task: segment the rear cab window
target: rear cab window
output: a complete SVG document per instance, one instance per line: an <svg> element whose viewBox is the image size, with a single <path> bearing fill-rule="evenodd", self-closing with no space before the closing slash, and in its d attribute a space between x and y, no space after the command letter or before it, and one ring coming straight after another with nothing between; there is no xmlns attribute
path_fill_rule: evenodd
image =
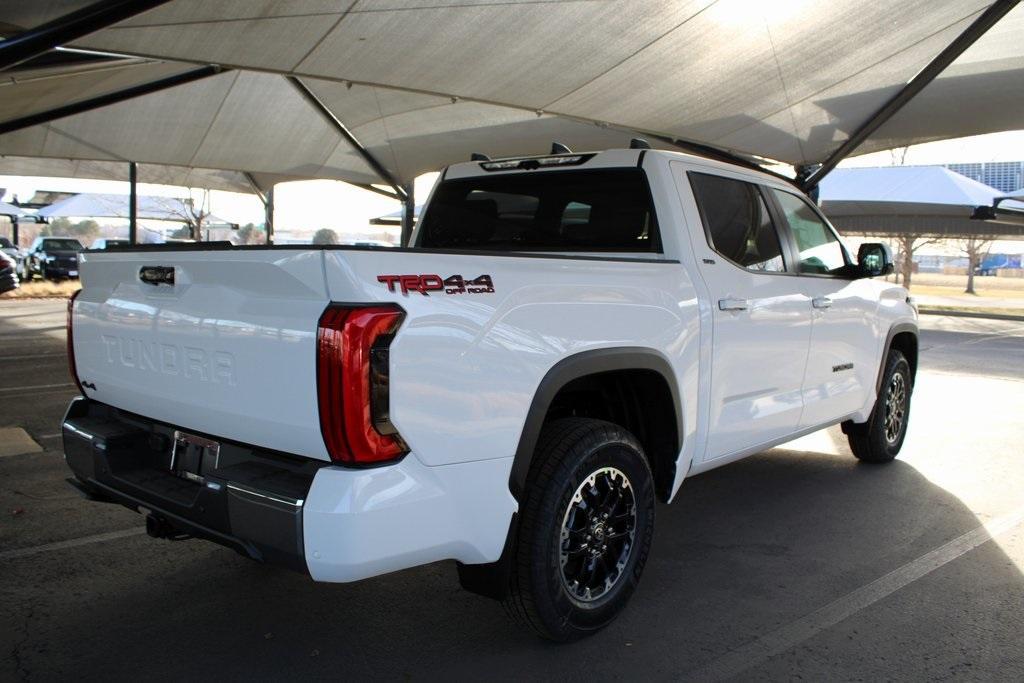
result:
<svg viewBox="0 0 1024 683"><path fill-rule="evenodd" d="M726 177L690 171L688 175L703 223L708 244L716 252L737 266L755 272L786 272L786 264L779 235L758 185Z"/></svg>
<svg viewBox="0 0 1024 683"><path fill-rule="evenodd" d="M435 190L420 229L417 244L420 248L511 251L620 252L662 253L660 232L646 176L640 168L607 169L510 173L445 180Z"/></svg>

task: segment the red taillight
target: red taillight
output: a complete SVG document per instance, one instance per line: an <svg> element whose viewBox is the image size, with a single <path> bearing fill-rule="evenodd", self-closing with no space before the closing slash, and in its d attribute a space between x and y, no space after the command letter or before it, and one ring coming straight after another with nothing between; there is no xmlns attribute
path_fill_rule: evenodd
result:
<svg viewBox="0 0 1024 683"><path fill-rule="evenodd" d="M69 297L67 308L66 333L67 354L70 374L80 393L85 396L85 393L77 374L74 350L73 335L73 319L74 303L81 292L80 288Z"/></svg>
<svg viewBox="0 0 1024 683"><path fill-rule="evenodd" d="M390 423L387 404L388 392L387 345L404 318L404 312L396 306L351 307L331 305L322 314L318 327L317 385L320 422L325 445L332 460L348 464L373 464L397 458L407 452L407 447Z"/></svg>

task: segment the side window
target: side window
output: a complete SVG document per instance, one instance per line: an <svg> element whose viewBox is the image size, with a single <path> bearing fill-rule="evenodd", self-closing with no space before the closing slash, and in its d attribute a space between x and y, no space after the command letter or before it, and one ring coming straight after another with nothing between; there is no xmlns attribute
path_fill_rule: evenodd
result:
<svg viewBox="0 0 1024 683"><path fill-rule="evenodd" d="M805 200L788 192L772 189L794 236L799 256L799 268L801 273L830 274L847 266L842 245L831 230Z"/></svg>
<svg viewBox="0 0 1024 683"><path fill-rule="evenodd" d="M689 177L701 215L710 246L717 252L734 263L751 271L768 272L784 272L785 268L779 237L761 193L756 185L720 176L691 172Z"/></svg>

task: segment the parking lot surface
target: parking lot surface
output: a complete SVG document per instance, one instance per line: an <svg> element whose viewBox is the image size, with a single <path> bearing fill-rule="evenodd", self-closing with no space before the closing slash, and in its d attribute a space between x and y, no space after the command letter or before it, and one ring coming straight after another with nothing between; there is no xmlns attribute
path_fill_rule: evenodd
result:
<svg viewBox="0 0 1024 683"><path fill-rule="evenodd" d="M58 432L64 408L76 392L68 377L64 349L64 301L0 301L0 427L22 428L43 450L0 457L0 680L98 679L450 678L600 680L636 678L675 680L1024 679L1024 322L923 316L921 366L912 406L910 431L899 461L887 466L861 465L852 457L837 427L686 481L675 503L658 509L654 547L640 588L623 616L600 634L577 644L551 645L513 627L495 602L460 591L452 564L441 563L347 585L316 584L299 574L262 566L211 543L157 541L142 533L142 517L121 507L86 502L68 488Z"/></svg>

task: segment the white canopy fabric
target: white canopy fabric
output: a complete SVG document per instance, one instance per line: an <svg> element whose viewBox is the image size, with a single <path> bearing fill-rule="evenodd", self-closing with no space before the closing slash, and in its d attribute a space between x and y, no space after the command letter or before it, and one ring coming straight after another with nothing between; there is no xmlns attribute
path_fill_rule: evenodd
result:
<svg viewBox="0 0 1024 683"><path fill-rule="evenodd" d="M114 218L129 218L129 195L94 193L81 193L38 210L37 215L44 218L69 217ZM172 197L150 196L137 196L137 218L143 219L184 222L189 213L189 209L184 200ZM227 222L211 214L205 217L205 224L223 224Z"/></svg>
<svg viewBox="0 0 1024 683"><path fill-rule="evenodd" d="M819 202L824 212L831 217L866 215L933 215L970 217L975 207L991 205L994 199L1004 195L991 187L942 167L934 166L838 168L824 178L819 188ZM1024 203L1005 200L1000 206L1005 209L1024 210Z"/></svg>
<svg viewBox="0 0 1024 683"><path fill-rule="evenodd" d="M49 177L128 181L128 162L99 161L15 156L0 156L0 175ZM139 164L137 178L140 183L159 184L183 187L192 187L251 194L255 190L243 173L234 171L148 164ZM277 179L257 178L257 182L267 183L266 187Z"/></svg>
<svg viewBox="0 0 1024 683"><path fill-rule="evenodd" d="M12 217L10 216L19 217L26 217L30 215L25 212L19 207L4 202L0 202L0 216Z"/></svg>
<svg viewBox="0 0 1024 683"><path fill-rule="evenodd" d="M82 68L64 77L0 86L4 94L30 93L20 104L0 104L0 120L45 109L53 100L78 101L147 75L172 74L199 64L219 64L234 70L159 93L0 136L0 154L71 159L136 161L177 167L243 170L258 174L261 184L311 176L377 184L383 180L282 76L298 76L399 183L481 151L492 156L543 153L555 139L581 150L624 145L634 132L692 140L792 164L816 163L823 160L991 5L991 0L778 0L629 0L540 2L533 0L364 0L174 0L77 42L76 46L135 56L105 75ZM1024 127L1024 5L1012 11L857 151L863 152L943 138ZM89 0L0 2L0 22L30 28L87 4Z"/></svg>

